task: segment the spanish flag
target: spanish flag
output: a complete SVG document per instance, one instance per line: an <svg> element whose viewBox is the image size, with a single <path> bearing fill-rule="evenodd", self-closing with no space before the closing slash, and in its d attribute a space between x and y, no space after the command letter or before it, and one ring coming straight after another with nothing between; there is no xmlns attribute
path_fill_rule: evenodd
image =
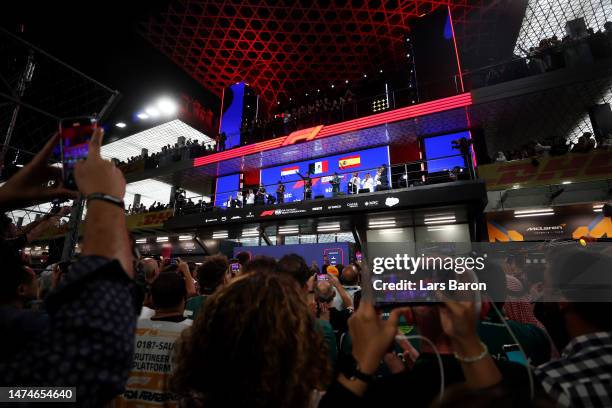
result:
<svg viewBox="0 0 612 408"><path fill-rule="evenodd" d="M360 156L358 155L352 155L354 156L350 156L344 157L339 159L339 169L346 169L350 168L359 167L360 165Z"/></svg>

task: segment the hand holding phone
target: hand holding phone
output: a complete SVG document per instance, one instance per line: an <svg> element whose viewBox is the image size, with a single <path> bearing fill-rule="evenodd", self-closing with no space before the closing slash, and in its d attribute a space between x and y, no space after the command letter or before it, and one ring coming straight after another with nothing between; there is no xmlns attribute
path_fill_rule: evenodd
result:
<svg viewBox="0 0 612 408"><path fill-rule="evenodd" d="M234 275L236 275L240 273L240 266L241 266L239 262L232 262L230 265L230 272Z"/></svg>
<svg viewBox="0 0 612 408"><path fill-rule="evenodd" d="M100 152L104 132L102 128L97 128L94 132L93 136L89 144L88 156L87 160L77 162L74 168L74 177L80 192L86 196L93 193L101 193L124 199L126 182L123 174L112 162L102 159Z"/></svg>
<svg viewBox="0 0 612 408"><path fill-rule="evenodd" d="M86 117L80 118L72 118L61 121L59 131L60 135L59 152L62 161L63 179L64 184L68 189L77 190L77 186L74 177L74 169L77 162L88 158L89 144L97 127L97 123L94 118Z"/></svg>
<svg viewBox="0 0 612 408"><path fill-rule="evenodd" d="M0 188L0 206L5 210L26 207L56 199L69 199L76 198L77 194L73 191L64 188L62 181L62 173L61 169L49 165L48 162L52 155L53 151L59 140L59 134L55 134L32 160L14 175Z"/></svg>
<svg viewBox="0 0 612 408"><path fill-rule="evenodd" d="M514 362L528 367L528 362L525 356L518 345L519 344L509 344L502 347L508 361Z"/></svg>

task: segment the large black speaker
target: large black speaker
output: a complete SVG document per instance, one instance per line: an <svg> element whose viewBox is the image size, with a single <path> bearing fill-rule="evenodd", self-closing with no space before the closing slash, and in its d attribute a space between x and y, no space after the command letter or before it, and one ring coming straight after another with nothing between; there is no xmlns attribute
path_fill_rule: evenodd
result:
<svg viewBox="0 0 612 408"><path fill-rule="evenodd" d="M593 106L589 110L589 116L591 121L595 136L598 141L605 137L612 132L612 110L609 104L602 104Z"/></svg>

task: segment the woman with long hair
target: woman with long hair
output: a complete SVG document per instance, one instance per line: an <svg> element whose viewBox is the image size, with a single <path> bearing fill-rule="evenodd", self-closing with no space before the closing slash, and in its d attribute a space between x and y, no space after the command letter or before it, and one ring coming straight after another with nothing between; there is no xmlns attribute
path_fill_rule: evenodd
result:
<svg viewBox="0 0 612 408"><path fill-rule="evenodd" d="M185 405L212 407L308 407L316 396L316 390L320 390L330 383L331 372L323 339L315 329L315 319L309 309L299 286L290 276L267 273L256 273L247 275L220 289L207 299L206 306L197 317L192 327L184 332L176 355L175 368L171 381L173 390L183 396Z"/></svg>

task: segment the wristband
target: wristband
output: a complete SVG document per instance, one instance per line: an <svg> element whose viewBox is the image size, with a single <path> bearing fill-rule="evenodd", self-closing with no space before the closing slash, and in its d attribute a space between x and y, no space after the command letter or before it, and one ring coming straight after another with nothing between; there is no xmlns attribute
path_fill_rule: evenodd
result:
<svg viewBox="0 0 612 408"><path fill-rule="evenodd" d="M99 200L104 201L117 206L121 208L123 210L125 210L125 206L123 200L117 197L110 195L102 193L92 193L86 197L88 203L93 200Z"/></svg>
<svg viewBox="0 0 612 408"><path fill-rule="evenodd" d="M454 353L455 358L462 363L464 363L468 364L477 362L485 358L488 354L488 349L486 345L481 341L480 340L480 344L483 349L483 350L480 354L476 356L470 357L461 356L455 352Z"/></svg>
<svg viewBox="0 0 612 408"><path fill-rule="evenodd" d="M357 365L353 371L348 379L352 381L356 380L357 379L362 381L367 384L371 384L373 383L375 378L374 375L367 374L361 371L359 366Z"/></svg>

